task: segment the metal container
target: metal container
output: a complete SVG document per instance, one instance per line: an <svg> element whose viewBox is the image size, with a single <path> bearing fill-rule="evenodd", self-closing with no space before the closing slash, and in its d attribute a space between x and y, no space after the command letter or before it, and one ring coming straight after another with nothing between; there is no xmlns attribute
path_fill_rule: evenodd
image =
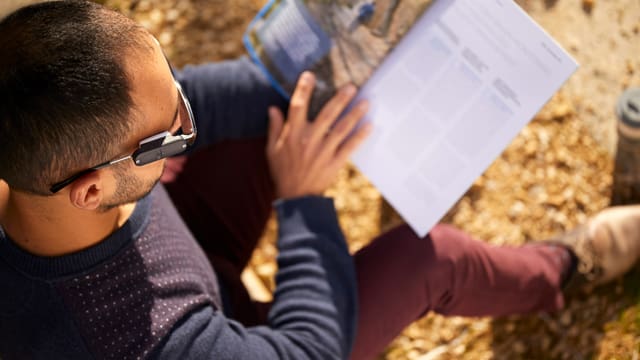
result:
<svg viewBox="0 0 640 360"><path fill-rule="evenodd" d="M618 140L615 161L615 165L611 201L612 205L636 204L640 203L640 88L634 88L626 91L622 94L617 104L616 113L618 118L617 125Z"/></svg>

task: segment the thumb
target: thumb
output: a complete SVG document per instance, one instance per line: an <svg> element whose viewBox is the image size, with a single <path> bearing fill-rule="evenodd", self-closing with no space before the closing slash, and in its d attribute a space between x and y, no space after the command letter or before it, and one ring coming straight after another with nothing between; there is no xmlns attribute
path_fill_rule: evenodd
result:
<svg viewBox="0 0 640 360"><path fill-rule="evenodd" d="M281 136L284 123L284 118L282 113L277 107L271 106L268 111L269 115L269 130L267 148L269 150L274 149L276 145Z"/></svg>

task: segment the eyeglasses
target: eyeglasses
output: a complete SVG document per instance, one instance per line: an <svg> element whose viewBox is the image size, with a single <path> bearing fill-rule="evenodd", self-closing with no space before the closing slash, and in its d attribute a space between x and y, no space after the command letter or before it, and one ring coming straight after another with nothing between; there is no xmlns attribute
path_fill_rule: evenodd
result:
<svg viewBox="0 0 640 360"><path fill-rule="evenodd" d="M158 160L180 154L195 142L197 132L192 110L190 104L178 82L174 80L176 86L178 91L180 102L177 115L181 126L174 130L174 127L178 124L173 124L171 129L144 139L140 141L138 149L131 154L117 159L105 162L75 174L68 178L52 185L50 189L51 193L56 193L79 178L89 173L127 160L132 159L137 166L142 166Z"/></svg>

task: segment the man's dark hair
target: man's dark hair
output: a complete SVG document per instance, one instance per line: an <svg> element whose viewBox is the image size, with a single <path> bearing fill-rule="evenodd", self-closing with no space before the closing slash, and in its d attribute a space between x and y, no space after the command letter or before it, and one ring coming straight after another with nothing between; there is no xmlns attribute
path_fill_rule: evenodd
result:
<svg viewBox="0 0 640 360"><path fill-rule="evenodd" d="M51 185L77 172L105 161L116 155L117 148L132 127L129 118L133 104L130 92L130 85L125 69L125 54L144 45L142 28L123 16L90 2L80 1L52 1L21 8L0 21L0 175L13 189L41 195L50 195L49 189Z"/></svg>

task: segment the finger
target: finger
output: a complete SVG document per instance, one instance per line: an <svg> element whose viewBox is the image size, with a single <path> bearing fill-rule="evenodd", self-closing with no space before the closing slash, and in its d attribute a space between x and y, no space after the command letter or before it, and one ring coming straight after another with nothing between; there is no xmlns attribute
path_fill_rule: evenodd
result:
<svg viewBox="0 0 640 360"><path fill-rule="evenodd" d="M177 175L175 172L169 171L166 170L161 174L160 181L163 184L167 184L172 182L176 179Z"/></svg>
<svg viewBox="0 0 640 360"><path fill-rule="evenodd" d="M340 146L336 153L334 160L335 164L340 167L344 165L348 160L352 154L364 141L370 134L373 128L372 123L366 123L360 128L346 141Z"/></svg>
<svg viewBox="0 0 640 360"><path fill-rule="evenodd" d="M306 71L301 74L291 99L289 109L288 122L290 123L292 135L297 136L299 135L301 130L306 124L308 120L308 114L309 104L315 83L315 76L310 72Z"/></svg>
<svg viewBox="0 0 640 360"><path fill-rule="evenodd" d="M280 138L283 131L284 118L282 112L278 108L274 107L269 107L268 111L269 117L269 131L268 136L267 147L268 151L274 149Z"/></svg>
<svg viewBox="0 0 640 360"><path fill-rule="evenodd" d="M355 95L357 90L355 86L351 85L347 85L341 89L338 93L327 102L319 113L312 126L308 141L310 147L314 146L317 143L325 136L330 126L334 124L337 119L351 101Z"/></svg>
<svg viewBox="0 0 640 360"><path fill-rule="evenodd" d="M353 109L342 118L330 132L323 147L324 146L335 149L350 135L360 120L366 113L368 111L369 105L367 101L362 101L356 105Z"/></svg>
<svg viewBox="0 0 640 360"><path fill-rule="evenodd" d="M185 155L181 155L183 156L177 156L166 159L165 166L165 168L177 173L181 172L187 160L187 156Z"/></svg>

